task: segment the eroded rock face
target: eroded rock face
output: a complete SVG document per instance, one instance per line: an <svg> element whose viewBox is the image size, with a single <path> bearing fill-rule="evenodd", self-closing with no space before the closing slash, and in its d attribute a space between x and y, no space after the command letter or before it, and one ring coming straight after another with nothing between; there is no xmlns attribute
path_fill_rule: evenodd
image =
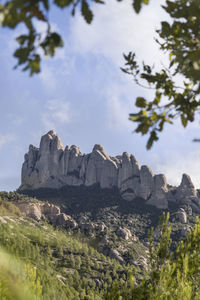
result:
<svg viewBox="0 0 200 300"><path fill-rule="evenodd" d="M29 202L31 203L24 202L20 203L16 202L15 204L20 210L24 215L24 216L32 218L38 221L45 217L49 219L53 225L60 226L67 228L75 228L78 226L76 222L70 216L60 212L60 208L59 207L52 204L47 203L35 202L37 203Z"/></svg>
<svg viewBox="0 0 200 300"><path fill-rule="evenodd" d="M126 240L129 240L132 236L131 231L129 229L125 228L123 228L119 227L116 232L117 236L118 236Z"/></svg>
<svg viewBox="0 0 200 300"><path fill-rule="evenodd" d="M122 156L122 162L119 168L118 177L118 186L121 192L123 192L130 191L128 192L133 194L133 196L139 195L138 194L139 187L140 183L139 180L140 176L139 165L137 161L133 155L130 155L126 152L124 152Z"/></svg>
<svg viewBox="0 0 200 300"><path fill-rule="evenodd" d="M144 166L141 167L140 174L140 185L139 196L144 199L147 200L150 196L152 192L154 183L154 175L152 171L149 167L144 165Z"/></svg>
<svg viewBox="0 0 200 300"><path fill-rule="evenodd" d="M101 188L110 188L117 187L119 190L123 199L129 201L133 201L137 197L143 198L147 203L155 206L161 209L166 209L168 206L168 201L176 202L190 205L194 211L200 211L199 206L199 200L195 189L189 176L184 173L180 186L175 190L168 191L166 179L164 175L154 175L150 168L147 166L140 167L135 157L125 152L121 155L114 157L109 156L101 145L96 144L90 154L82 154L79 148L75 145L63 147L61 142L55 131L50 131L42 137L39 149L30 144L29 151L26 155L22 168L21 185L19 189L24 190L28 189L32 190L40 188L60 188L66 185L77 186L83 185L88 186L99 184Z"/></svg>
<svg viewBox="0 0 200 300"><path fill-rule="evenodd" d="M152 193L150 198L147 202L147 204L153 205L160 209L164 209L168 208L167 193L168 192L167 183L165 175L161 174L154 176L153 187Z"/></svg>
<svg viewBox="0 0 200 300"><path fill-rule="evenodd" d="M191 179L189 175L185 174L182 175L182 180L180 185L177 189L176 194L177 201L181 202L182 200L183 199L193 197L197 197L197 192Z"/></svg>

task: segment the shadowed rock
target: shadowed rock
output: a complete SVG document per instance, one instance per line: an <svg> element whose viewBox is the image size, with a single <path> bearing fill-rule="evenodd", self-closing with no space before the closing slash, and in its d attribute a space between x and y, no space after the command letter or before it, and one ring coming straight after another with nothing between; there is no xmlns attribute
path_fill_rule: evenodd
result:
<svg viewBox="0 0 200 300"><path fill-rule="evenodd" d="M124 200L133 201L137 197L143 198L147 203L155 206L161 209L166 209L168 206L168 201L188 204L196 211L200 210L198 207L200 201L197 197L197 193L188 175L184 174L180 185L176 190L168 192L166 179L164 175L154 175L150 168L147 166L140 167L135 157L125 152L121 155L114 157L109 156L105 151L103 146L98 144L94 145L92 152L88 154L82 154L80 148L74 145L63 147L61 142L55 131L51 130L41 138L39 149L30 144L29 151L25 156L22 168L21 185L19 190L32 190L40 188L54 188L58 189L66 185L73 186L82 186L80 185L91 186L97 184L102 188L118 188Z"/></svg>
<svg viewBox="0 0 200 300"><path fill-rule="evenodd" d="M153 188L152 193L150 198L147 202L147 204L153 205L160 209L164 209L168 208L167 194L168 190L167 187L167 183L165 175L161 174L154 176Z"/></svg>
<svg viewBox="0 0 200 300"><path fill-rule="evenodd" d="M197 197L197 192L191 179L189 175L185 174L183 174L181 183L177 189L176 195L177 201L181 201L183 199L193 197Z"/></svg>

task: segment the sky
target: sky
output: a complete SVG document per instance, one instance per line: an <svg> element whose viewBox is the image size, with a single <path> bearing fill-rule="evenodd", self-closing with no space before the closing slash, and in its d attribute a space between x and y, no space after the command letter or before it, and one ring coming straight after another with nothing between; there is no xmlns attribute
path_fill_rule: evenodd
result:
<svg viewBox="0 0 200 300"><path fill-rule="evenodd" d="M139 60L158 67L162 64L167 65L168 55L163 55L154 39L156 35L155 30L160 28L160 22L169 18L160 5L161 1L151 1L150 5L143 8L140 14L136 15L131 7L130 1L123 1L109 0L106 5L93 5L94 19L91 25L86 24L78 12L75 17L71 17L69 11L52 7L49 16L52 28L60 33L64 39L65 47L57 51L54 58L43 58L41 73L30 78L27 73L23 72L19 69L13 71L16 61L13 57L13 53L17 46L14 38L23 33L23 27L19 26L14 30L0 28L0 152L0 190L12 191L19 187L21 179L21 167L24 160L24 154L28 151L29 143L39 147L40 137L53 128L60 137L64 146L73 144L78 145L83 153L91 152L94 144L102 144L108 154L112 156L121 154L125 151L134 154L140 165L147 164L155 174L164 173L169 184L179 185L183 173L189 174L196 188L200 188L200 144L191 142L193 138L200 138L199 131L200 125L198 119L184 130L178 121L173 125L168 125L160 135L160 139L149 152L145 148L147 137L133 133L135 126L132 122L128 120L129 113L137 112L134 104L137 96L142 96L150 99L152 96L151 91L140 88L125 74L119 69L125 65L122 53L135 52ZM34 24L41 33L45 32L45 26L41 21Z"/></svg>

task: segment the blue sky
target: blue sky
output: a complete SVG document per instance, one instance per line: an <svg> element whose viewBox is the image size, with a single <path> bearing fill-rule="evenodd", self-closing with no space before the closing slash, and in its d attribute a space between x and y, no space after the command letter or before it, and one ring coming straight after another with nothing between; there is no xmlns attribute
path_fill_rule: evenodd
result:
<svg viewBox="0 0 200 300"><path fill-rule="evenodd" d="M196 187L200 187L200 145L191 142L194 137L199 137L199 120L184 130L178 122L173 126L167 126L161 135L158 143L149 151L145 150L146 138L132 133L134 126L128 119L128 113L136 111L134 104L136 96L152 97L150 91L138 88L120 69L123 64L122 52L135 51L139 59L144 60L151 64L155 63L159 66L161 62L166 63L167 57L163 57L154 41L155 29L160 27L160 21L167 18L157 1L152 1L151 5L144 8L137 17L126 0L119 4L116 0L111 0L104 6L94 5L94 12L95 17L92 25L87 25L79 14L72 18L67 10L63 11L56 8L51 10L50 17L53 28L61 33L64 39L65 47L57 52L54 58L44 58L41 73L31 78L27 74L13 68L16 62L12 55L16 47L15 37L23 32L23 27L19 27L14 31L0 28L0 59L1 63L0 74L0 95L1 107L0 130L0 190L15 190L20 184L21 166L28 148L29 144L39 145L41 135L52 129L56 130L64 145L77 144L85 154L92 151L94 143L101 143L109 155L118 155L125 151L134 154L141 165L146 164L150 166L154 173L165 173L170 184L180 184L182 172L191 175ZM36 23L37 29L44 33L45 28L44 24Z"/></svg>

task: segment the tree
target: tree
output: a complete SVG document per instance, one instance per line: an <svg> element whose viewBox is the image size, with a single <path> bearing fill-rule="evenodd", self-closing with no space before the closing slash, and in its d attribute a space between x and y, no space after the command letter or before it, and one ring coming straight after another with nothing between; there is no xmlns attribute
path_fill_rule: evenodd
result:
<svg viewBox="0 0 200 300"><path fill-rule="evenodd" d="M146 99L141 96L136 98L136 106L140 110L136 113L131 113L129 119L137 124L135 132L143 135L148 134L149 138L147 144L147 149L150 149L155 141L159 139L159 134L163 129L166 123L173 124L173 120L180 119L184 128L189 122L193 122L199 112L200 104L200 97L199 99L200 88L200 4L199 0L166 0L166 4L162 7L167 12L171 19L170 23L162 21L161 25L161 29L157 31L159 38L155 40L160 46L160 50L165 52L169 57L169 62L168 66L162 67L160 71L156 71L153 66L138 63L134 52L124 55L125 61L125 65L122 69L125 73L130 75L136 84L155 90L153 99ZM89 25L93 19L93 13L91 9L91 4L104 4L104 0L55 0L52 2L48 0L39 0L35 1L27 0L10 0L0 5L0 20L2 26L14 29L18 24L23 23L28 30L27 34L20 35L17 39L19 47L14 54L18 61L16 67L23 66L23 71L29 71L31 76L36 73L40 73L40 65L41 57L38 50L42 49L45 55L54 56L55 50L59 47L63 47L63 41L61 36L56 32L52 32L48 14L51 5L56 5L62 9L66 8L70 9L74 17L77 7L86 21ZM47 24L47 31L44 38L36 31L34 24L34 20L39 20ZM132 0L133 8L139 14L143 4L148 4L150 0ZM179 84L177 84L177 77L179 77Z"/></svg>
<svg viewBox="0 0 200 300"><path fill-rule="evenodd" d="M141 282L136 284L132 275L130 273L127 282L119 287L118 283L114 283L112 290L108 292L104 299L109 300L116 300L120 299L133 300L152 300L167 299L180 300L178 299L186 300L199 299L200 293L200 288L199 284L200 274L199 264L200 254L200 222L198 218L195 225L187 235L185 239L180 241L177 245L175 251L170 250L171 239L170 238L171 228L169 222L169 214L162 216L158 229L161 235L158 242L153 241L153 230L150 235L149 260L149 269Z"/></svg>
<svg viewBox="0 0 200 300"><path fill-rule="evenodd" d="M167 22L161 22L161 29L157 31L159 37L156 41L160 46L161 51L164 51L169 57L169 65L163 68L159 71L154 71L154 67L148 65L143 63L142 67L137 63L135 53L131 52L124 56L126 62L125 67L121 69L131 76L135 83L144 87L154 89L155 92L153 100L146 99L142 97L137 97L136 101L136 105L139 109L139 112L130 114L130 120L139 124L134 131L143 135L149 134L149 138L147 144L147 149L150 149L154 141L158 141L158 133L162 131L166 123L171 123L179 117L184 127L188 126L188 122L193 122L200 109L200 38L200 2L197 0L177 0L173 1L167 0L166 5L161 7L168 13L172 20L171 24ZM180 83L177 85L177 80L178 75Z"/></svg>
<svg viewBox="0 0 200 300"><path fill-rule="evenodd" d="M0 26L7 27L13 29L17 27L20 24L24 24L29 33L23 34L17 37L16 39L19 44L19 48L14 53L14 57L16 57L18 61L16 67L23 66L23 71L29 71L31 76L36 73L40 73L40 68L41 56L38 50L41 48L46 56L54 56L56 49L64 45L62 37L56 32L52 32L50 21L48 18L48 12L51 6L55 5L62 9L66 8L71 9L72 16L74 16L77 8L80 9L82 15L85 21L89 24L93 21L93 13L91 9L91 4L95 3L98 4L104 4L104 0L56 0L52 1L48 0L7 0L4 4L0 4ZM41 21L47 24L47 30L44 38L36 29L34 23L35 19ZM148 4L149 0L132 0L133 8L138 14L143 4ZM116 0L120 2L124 0Z"/></svg>

